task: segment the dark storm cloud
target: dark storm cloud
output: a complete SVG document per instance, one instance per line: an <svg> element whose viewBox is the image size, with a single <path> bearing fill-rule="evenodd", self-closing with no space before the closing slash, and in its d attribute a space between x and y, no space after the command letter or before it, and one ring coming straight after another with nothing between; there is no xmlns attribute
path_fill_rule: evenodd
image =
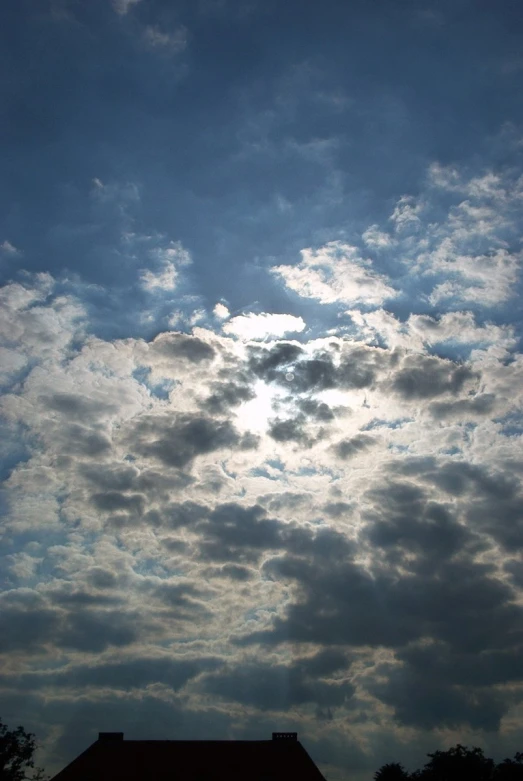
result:
<svg viewBox="0 0 523 781"><path fill-rule="evenodd" d="M334 388L337 384L337 373L332 357L328 352L320 353L314 358L307 360L301 360L295 363L292 368L294 376L292 383L292 388L299 392L320 391Z"/></svg>
<svg viewBox="0 0 523 781"><path fill-rule="evenodd" d="M485 543L465 526L457 522L453 506L431 500L423 489L414 483L406 482L390 482L382 488L369 490L364 497L372 504L373 509L366 512L364 516L367 523L363 531L363 537L367 539L372 546L380 548L391 563L399 564L409 569L429 570L452 558L466 553L471 554L485 548ZM416 554L415 558L410 557L412 553Z"/></svg>
<svg viewBox="0 0 523 781"><path fill-rule="evenodd" d="M180 689L191 679L203 672L216 668L220 662L218 658L208 657L189 659L180 659L152 657L146 656L132 659L125 659L93 665L71 665L59 671L23 673L18 676L0 676L0 686L8 687L14 684L22 690L36 691L50 687L79 689L97 687L108 689L125 690L141 688L154 683L165 684L175 691Z"/></svg>
<svg viewBox="0 0 523 781"><path fill-rule="evenodd" d="M267 382L275 382L297 393L319 392L335 388L350 389L360 389L372 386L381 371L395 362L395 358L387 351L377 348L358 345L349 342L342 345L341 354L339 344L334 341L329 349L319 349L311 358L303 359L303 350L295 345L282 343L270 349L252 348L249 364L253 373Z"/></svg>
<svg viewBox="0 0 523 781"><path fill-rule="evenodd" d="M177 415L169 414L143 417L138 421L128 437L130 449L140 455L157 459L166 466L180 469L190 464L199 455L209 453L224 448L250 449L257 446L256 438L248 434L240 435L230 421L218 420L200 415L186 413Z"/></svg>
<svg viewBox="0 0 523 781"><path fill-rule="evenodd" d="M141 515L144 510L146 502L146 497L142 494L126 494L116 491L108 491L104 493L99 493L92 495L90 500L93 505L98 509L105 512L113 512L122 510Z"/></svg>
<svg viewBox="0 0 523 781"><path fill-rule="evenodd" d="M357 435L349 439L342 440L332 447L333 449L338 456L344 460L350 459L359 453L368 449L377 441L372 437L363 434L361 435Z"/></svg>
<svg viewBox="0 0 523 781"><path fill-rule="evenodd" d="M289 604L285 617L275 619L271 629L259 631L238 640L240 644L261 642L275 645L287 642L317 643L324 645L378 645L397 646L417 636L416 620L407 615L399 617L393 614L388 603L393 585L389 578L374 578L349 558L340 562L341 545L332 560L319 556L311 557L286 556L270 560L265 566L266 575L277 580L295 582L297 586L297 598Z"/></svg>
<svg viewBox="0 0 523 781"><path fill-rule="evenodd" d="M471 398L462 399L452 402L435 402L429 405L429 410L434 417L443 419L454 417L458 419L462 419L468 416L485 416L491 414L495 405L495 396L492 394L479 394Z"/></svg>
<svg viewBox="0 0 523 781"><path fill-rule="evenodd" d="M177 538L165 538L161 540L161 544L170 552L175 554L180 553L186 552L189 546L184 540Z"/></svg>
<svg viewBox="0 0 523 781"><path fill-rule="evenodd" d="M406 400L419 399L429 399L446 393L457 394L463 387L466 382L478 377L469 367L452 363L441 359L419 355L409 355L404 359L402 367L396 374L392 383L392 388Z"/></svg>
<svg viewBox="0 0 523 781"><path fill-rule="evenodd" d="M225 578L239 582L245 582L254 578L254 571L242 565L234 564L226 564L220 567L210 567L204 570L203 574L207 577L218 578Z"/></svg>
<svg viewBox="0 0 523 781"><path fill-rule="evenodd" d="M55 443L62 453L66 455L77 456L91 458L97 458L107 453L111 450L112 444L110 439L106 434L102 433L94 427L90 427L79 423L72 423L60 428L59 436Z"/></svg>
<svg viewBox="0 0 523 781"><path fill-rule="evenodd" d="M520 639L512 647L504 649L487 649L482 654L454 652L446 643L415 644L400 651L397 656L399 660L421 675L427 670L431 671L431 680L440 685L454 685L468 687L474 686L485 687L523 680L523 647Z"/></svg>
<svg viewBox="0 0 523 781"><path fill-rule="evenodd" d="M496 579L494 572L485 565L475 564L469 560L445 561L438 567L430 564L428 573L423 567L412 566L410 573L402 576L383 570L372 576L354 562L331 562L330 566L317 560L289 556L273 560L267 566L267 572L275 577L297 581L299 599L290 605L286 618L275 620L274 629L258 637L269 642L281 642L286 639L307 642L321 642L330 645L382 645L398 647L424 634L445 639L456 647L480 649L505 643L523 617L520 608L512 604L513 596L511 590Z"/></svg>
<svg viewBox="0 0 523 781"><path fill-rule="evenodd" d="M408 726L425 729L469 727L475 729L494 731L499 729L501 719L509 707L509 702L501 693L481 687L469 688L459 685L453 686L432 678L430 667L418 672L409 666L402 666L377 669L376 673L388 676L386 683L377 683L373 680L369 681L369 690L382 701L394 709L396 720Z"/></svg>
<svg viewBox="0 0 523 781"><path fill-rule="evenodd" d="M283 550L311 556L317 555L321 557L332 555L338 555L340 550L346 549L351 546L343 535L332 530L322 529L315 531L309 527L302 527L295 523L285 523L273 518L267 518L264 509L258 505L245 508L233 503L218 506L209 517L208 522L200 527L202 537L201 550L207 557L222 560L234 560L238 558L248 560L258 560L263 553L270 550Z"/></svg>
<svg viewBox="0 0 523 781"><path fill-rule="evenodd" d="M336 502L330 502L323 506L323 512L330 517L339 518L345 515L349 515L353 512L354 508L352 504L342 501Z"/></svg>
<svg viewBox="0 0 523 781"><path fill-rule="evenodd" d="M317 532L307 526L301 526L295 522L285 522L273 517L268 517L266 508L260 504L245 506L232 502L221 504L211 509L193 502L172 505L165 515L165 523L170 526L185 527L196 535L195 545L199 547L199 555L206 561L240 565L243 570L246 563L256 562L265 552L281 550L312 556L317 553L321 556L330 555L348 547L349 543L343 535L333 530L322 529ZM277 504L272 509L283 507L295 509L305 501L302 495L282 495L280 502L278 496L273 497ZM270 497L267 505L272 505Z"/></svg>
<svg viewBox="0 0 523 781"><path fill-rule="evenodd" d="M273 347L269 349L258 347L251 347L250 350L249 366L252 372L258 377L270 382L281 378L280 372L285 366L289 366L295 362L303 353L303 349L297 345L285 342L279 342Z"/></svg>
<svg viewBox="0 0 523 781"><path fill-rule="evenodd" d="M411 726L421 726L428 729L441 726L456 727L467 724L474 728L489 730L498 730L501 718L511 703L511 695L495 687L523 680L523 636L521 631L505 636L506 648L497 648L493 637L492 648L486 648L479 654L476 649L457 650L446 642L417 643L400 650L396 656L401 665L378 671L387 675L387 683L377 684L369 680L369 689L386 703L394 706L398 720Z"/></svg>
<svg viewBox="0 0 523 781"><path fill-rule="evenodd" d="M299 513L301 508L305 505L309 505L311 500L310 494L287 491L281 491L283 492L268 494L258 497L258 502L267 507L270 511L275 513L287 510Z"/></svg>
<svg viewBox="0 0 523 781"><path fill-rule="evenodd" d="M514 560L505 562L504 569L511 577L513 583L519 588L523 588L523 562L518 560Z"/></svg>
<svg viewBox="0 0 523 781"><path fill-rule="evenodd" d="M101 465L95 463L89 464L80 464L78 468L79 473L99 488L109 492L116 491L125 491L136 487L136 482L140 474L139 470L129 464L117 464L111 465L107 464Z"/></svg>
<svg viewBox="0 0 523 781"><path fill-rule="evenodd" d="M331 682L319 680L317 676L308 675L307 666L298 662L289 666L281 665L250 664L242 666L232 667L205 676L202 681L204 690L212 694L216 694L226 699L257 707L263 710L285 710L292 706L312 703L322 707L332 707L344 705L354 695L355 687L350 682Z"/></svg>
<svg viewBox="0 0 523 781"><path fill-rule="evenodd" d="M99 600L89 598L86 592L72 591L70 599L64 598L65 588L50 592L47 598L26 589L6 593L1 600L0 611L0 650L43 650L44 644L52 644L64 648L71 648L82 651L99 652L111 646L124 646L133 642L139 637L139 627L136 620L136 616L128 614L121 610L103 610Z"/></svg>
<svg viewBox="0 0 523 781"><path fill-rule="evenodd" d="M89 569L86 574L86 579L93 587L101 589L107 589L115 587L117 585L118 579L114 572L100 566L96 566Z"/></svg>
<svg viewBox="0 0 523 781"><path fill-rule="evenodd" d="M359 345L347 342L334 342L327 348L318 349L312 356L305 358L302 349L292 344L282 343L270 349L252 348L249 364L252 372L267 382L273 382L290 389L295 393L315 393L336 388L347 390L371 388L381 381L389 370L394 370L391 388L406 400L429 399L446 394L458 395L467 383L478 378L478 374L465 365L461 365L445 359L418 354L405 355L401 363L401 355L378 347ZM493 401L490 395L485 395L462 401L461 411L486 413ZM302 400L301 410L310 416L330 419L328 408L316 406L314 401ZM434 405L433 413L442 415L459 414L460 407L453 408L449 406L442 406L440 410Z"/></svg>
<svg viewBox="0 0 523 781"><path fill-rule="evenodd" d="M100 464L83 462L78 465L78 473L98 490L96 495L100 496L103 505L103 496L120 493L124 496L141 496L154 495L157 499L164 498L175 488L184 488L192 482L193 478L179 470L169 470L169 474L150 468L139 469L134 465L117 462Z"/></svg>
<svg viewBox="0 0 523 781"><path fill-rule="evenodd" d="M170 615L182 619L200 619L211 616L212 612L199 598L209 597L212 593L209 589L203 590L190 583L166 582L157 583L145 582L142 586L142 590L154 599L158 600L162 605L169 609Z"/></svg>
<svg viewBox="0 0 523 781"><path fill-rule="evenodd" d="M266 517L266 510L258 505L243 507L233 502L219 506L211 512L205 522L199 524L198 529L200 536L200 555L206 560L232 562L239 561L248 562L258 560L264 551L283 548L285 544L286 526L275 519ZM289 534L300 534L299 530L291 528Z"/></svg>
<svg viewBox="0 0 523 781"><path fill-rule="evenodd" d="M119 611L82 610L70 614L66 617L55 640L57 646L88 652L100 652L111 646L120 647L130 645L140 637L140 626L137 620L137 616L128 615Z"/></svg>
<svg viewBox="0 0 523 781"><path fill-rule="evenodd" d="M308 417L318 421L325 422L334 419L334 414L329 406L323 402L318 402L311 398L307 399L300 399L297 403L298 408Z"/></svg>
<svg viewBox="0 0 523 781"><path fill-rule="evenodd" d="M216 383L212 384L212 393L203 403L202 408L207 410L212 414L222 414L226 413L232 408L255 397L255 394L251 387L245 384L239 384L229 381L230 382Z"/></svg>
<svg viewBox="0 0 523 781"><path fill-rule="evenodd" d="M209 361L213 359L216 353L215 349L210 345L198 337L181 333L174 333L170 332L161 334L154 339L150 346L151 352L168 359L185 359L192 363L199 363L203 361Z"/></svg>
<svg viewBox="0 0 523 781"><path fill-rule="evenodd" d="M59 626L59 615L44 604L25 608L20 605L10 605L3 600L0 611L0 653L19 651L25 653L42 650L45 643L52 641Z"/></svg>
<svg viewBox="0 0 523 781"><path fill-rule="evenodd" d="M163 516L165 524L172 528L176 528L184 526L189 527L196 527L197 523L207 516L209 512L209 507L199 504L191 500L188 500L180 503L175 502L168 505L164 508Z"/></svg>
<svg viewBox="0 0 523 781"><path fill-rule="evenodd" d="M284 615L274 619L271 629L254 632L235 641L242 645L256 643L273 645L290 642L316 643L329 647L387 646L394 649L402 667L390 666L387 683L369 686L383 701L394 706L399 720L409 725L446 726L467 723L475 727L496 728L511 699L481 688L521 678L521 666L517 655L523 642L523 611L510 587L499 580L494 566L476 560L476 554L485 549L485 541L457 520L453 506L435 502L422 487L410 482L396 482L367 492L366 502L372 509L367 510L359 544L368 550L373 562L370 572L356 561L350 544L339 542L326 556L318 544L313 555L289 547L283 556L270 559L265 565L266 576L295 583L296 592ZM446 664L441 663L443 680L437 686L426 674L422 651L416 656L412 650L420 639L431 639L448 650ZM461 671L474 656L478 658L462 681L471 690L460 690Z"/></svg>
<svg viewBox="0 0 523 781"><path fill-rule="evenodd" d="M370 388L375 382L380 374L390 366L394 366L398 358L388 351L376 347L344 345L338 371L338 383L344 390Z"/></svg>
<svg viewBox="0 0 523 781"><path fill-rule="evenodd" d="M327 677L332 674L345 670L350 666L351 660L346 653L335 648L328 648L318 652L314 656L303 657L296 661L295 665L307 675L315 677Z"/></svg>
<svg viewBox="0 0 523 781"><path fill-rule="evenodd" d="M523 547L523 493L519 482L514 475L464 461L447 461L439 462L434 459L421 460L412 459L394 467L394 471L412 475L429 485L434 485L462 501L465 515L471 527L487 533L507 550L512 551Z"/></svg>
<svg viewBox="0 0 523 781"><path fill-rule="evenodd" d="M46 595L52 603L70 609L97 606L101 607L115 605L124 601L123 597L102 593L91 592L87 590L74 589L69 585L59 588L46 591Z"/></svg>
<svg viewBox="0 0 523 781"><path fill-rule="evenodd" d="M83 417L91 418L102 413L106 413L118 410L118 405L110 402L106 399L102 402L91 399L84 395L60 392L49 395L43 395L39 397L39 401L44 407L74 418Z"/></svg>
<svg viewBox="0 0 523 781"><path fill-rule="evenodd" d="M304 416L297 417L283 420L278 418L271 421L268 430L268 435L278 442L296 442L309 447L313 443L308 437L304 428L305 420Z"/></svg>

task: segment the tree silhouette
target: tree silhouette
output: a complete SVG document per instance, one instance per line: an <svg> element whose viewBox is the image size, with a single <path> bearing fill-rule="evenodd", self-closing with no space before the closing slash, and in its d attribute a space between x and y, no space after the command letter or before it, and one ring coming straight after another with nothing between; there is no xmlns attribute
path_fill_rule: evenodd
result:
<svg viewBox="0 0 523 781"><path fill-rule="evenodd" d="M44 781L46 777L42 768L34 768L34 754L36 750L36 743L35 736L31 733L26 732L22 725L10 731L0 718L0 781L22 781L29 778L33 781ZM33 770L31 777L26 774L28 770Z"/></svg>
<svg viewBox="0 0 523 781"><path fill-rule="evenodd" d="M461 781L466 778L474 779L474 781L492 781L495 765L493 760L484 756L483 749L476 747L470 749L458 743L456 746L446 751L437 751L432 754L428 754L430 760L425 766L418 777L424 781L437 781L441 779L447 781Z"/></svg>
<svg viewBox="0 0 523 781"><path fill-rule="evenodd" d="M445 751L437 751L428 755L429 760L422 769L417 770L410 774L405 771L401 764L391 763L382 766L374 775L375 781L465 781L469 779L473 781L523 781L523 752L516 753L514 759L505 759L497 765L491 758L485 757L483 750L477 747L470 749L460 744Z"/></svg>
<svg viewBox="0 0 523 781"><path fill-rule="evenodd" d="M400 763L389 763L382 766L374 775L374 781L408 781L410 776Z"/></svg>
<svg viewBox="0 0 523 781"><path fill-rule="evenodd" d="M523 781L523 753L518 752L513 759L505 759L496 766L495 772L493 777L494 781Z"/></svg>

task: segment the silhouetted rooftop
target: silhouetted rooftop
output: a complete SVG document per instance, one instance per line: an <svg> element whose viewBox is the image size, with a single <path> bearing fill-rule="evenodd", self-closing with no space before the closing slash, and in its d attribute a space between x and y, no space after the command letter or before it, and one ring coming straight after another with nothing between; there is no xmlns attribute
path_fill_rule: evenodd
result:
<svg viewBox="0 0 523 781"><path fill-rule="evenodd" d="M124 740L124 733L100 733L98 740L54 777L51 781L146 781L163 781L226 781L286 781L292 779L303 781L326 781L298 739L296 733L273 733L273 740L217 741L196 740L190 741L164 740Z"/></svg>

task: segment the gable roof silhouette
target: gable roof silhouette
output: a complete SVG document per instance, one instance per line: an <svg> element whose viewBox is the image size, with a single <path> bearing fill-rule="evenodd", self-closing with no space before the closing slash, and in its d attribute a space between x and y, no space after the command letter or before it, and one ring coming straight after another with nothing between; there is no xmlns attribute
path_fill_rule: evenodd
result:
<svg viewBox="0 0 523 781"><path fill-rule="evenodd" d="M56 775L51 781L244 781L287 781L294 778L303 781L326 781L297 738L297 733L273 733L272 740L181 740L124 740L124 733L99 733L99 739Z"/></svg>

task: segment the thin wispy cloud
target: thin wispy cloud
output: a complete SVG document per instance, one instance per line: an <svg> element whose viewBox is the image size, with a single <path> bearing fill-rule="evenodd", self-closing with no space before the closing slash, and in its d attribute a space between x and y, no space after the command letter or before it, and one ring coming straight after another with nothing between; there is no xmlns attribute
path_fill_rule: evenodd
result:
<svg viewBox="0 0 523 781"><path fill-rule="evenodd" d="M120 15L124 16L132 10L134 6L141 2L141 0L111 0L114 10Z"/></svg>
<svg viewBox="0 0 523 781"><path fill-rule="evenodd" d="M188 44L188 36L187 29L182 26L168 32L157 26L147 26L143 33L143 38L146 44L151 48L175 54L179 53L185 50Z"/></svg>
<svg viewBox="0 0 523 781"><path fill-rule="evenodd" d="M0 244L0 251L7 255L13 256L21 254L21 251L16 247L7 239Z"/></svg>

